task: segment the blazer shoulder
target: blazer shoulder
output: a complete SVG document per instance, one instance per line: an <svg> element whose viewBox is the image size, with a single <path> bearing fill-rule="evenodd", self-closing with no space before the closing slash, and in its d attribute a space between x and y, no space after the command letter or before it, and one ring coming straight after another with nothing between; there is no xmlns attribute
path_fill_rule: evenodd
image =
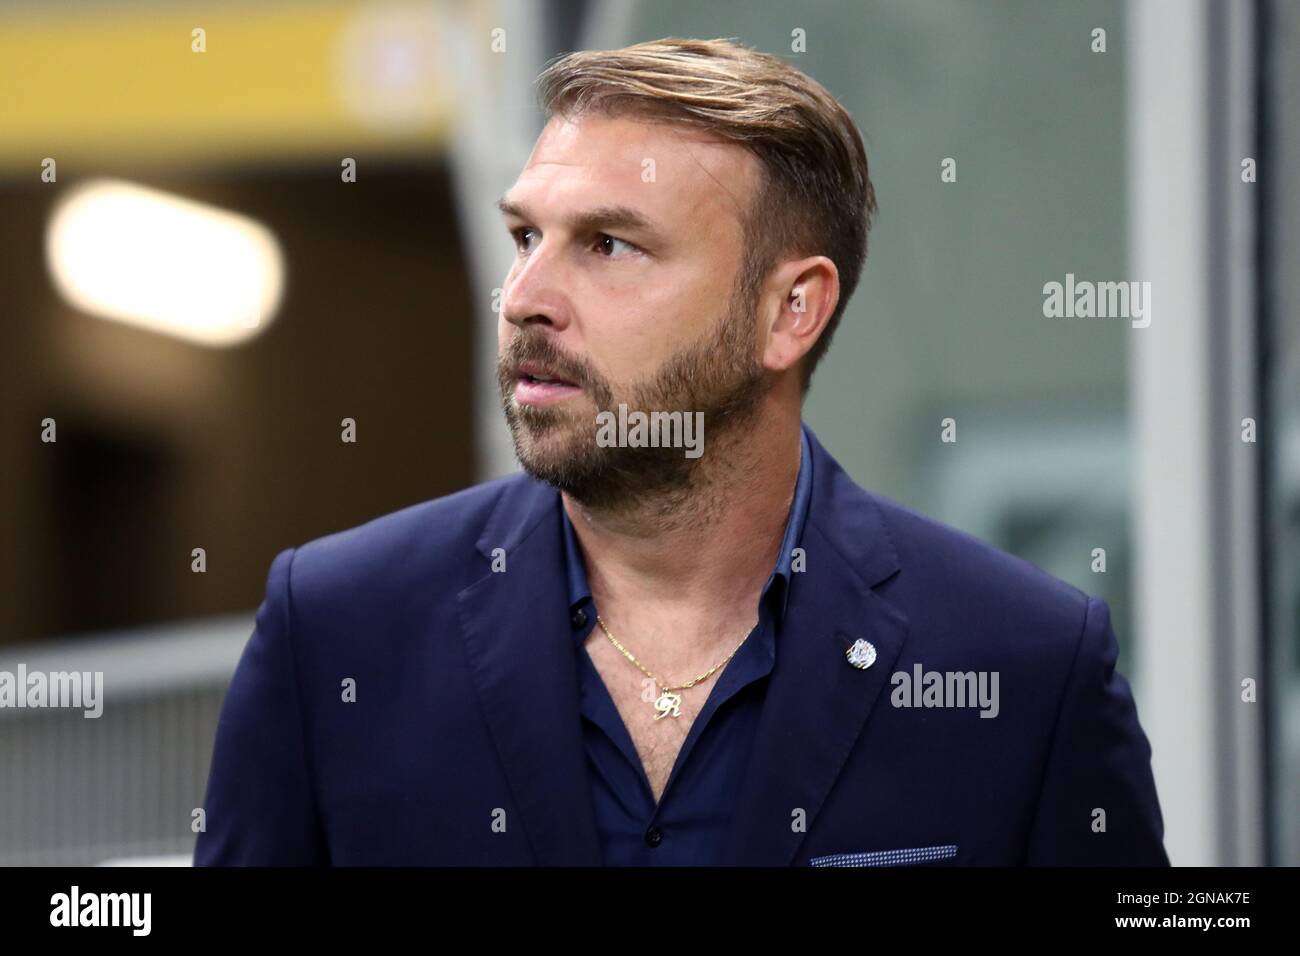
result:
<svg viewBox="0 0 1300 956"><path fill-rule="evenodd" d="M310 540L294 549L292 569L293 587L295 594L328 592L340 589L352 593L368 584L397 586L414 578L426 580L455 580L469 563L468 556L475 554L478 538L501 499L512 487L531 481L524 474L513 474L419 503L373 518L359 525Z"/></svg>
<svg viewBox="0 0 1300 956"><path fill-rule="evenodd" d="M865 492L880 513L883 526L899 556L901 571L896 590L916 600L922 597L938 609L961 609L972 625L985 621L1032 627L1034 633L1067 634L1073 644L1080 636L1092 597L1082 589L1054 575L1030 561L1003 550L977 537L880 494Z"/></svg>

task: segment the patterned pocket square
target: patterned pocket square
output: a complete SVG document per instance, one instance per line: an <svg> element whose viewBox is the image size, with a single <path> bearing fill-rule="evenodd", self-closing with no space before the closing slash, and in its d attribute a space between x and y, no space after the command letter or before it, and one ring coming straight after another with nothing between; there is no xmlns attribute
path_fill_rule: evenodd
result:
<svg viewBox="0 0 1300 956"><path fill-rule="evenodd" d="M811 858L808 865L820 867L895 866L928 863L955 857L958 849L958 845L942 845L916 848L830 854Z"/></svg>

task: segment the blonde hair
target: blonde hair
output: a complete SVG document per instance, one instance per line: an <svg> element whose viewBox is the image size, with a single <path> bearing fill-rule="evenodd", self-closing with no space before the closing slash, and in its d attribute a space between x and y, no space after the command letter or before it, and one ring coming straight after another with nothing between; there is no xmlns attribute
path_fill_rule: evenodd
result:
<svg viewBox="0 0 1300 956"><path fill-rule="evenodd" d="M840 299L822 335L805 358L801 374L805 393L860 277L876 203L865 151L857 126L842 105L820 84L774 55L759 52L726 39L705 40L666 38L614 50L573 52L551 62L538 78L539 98L547 116L577 117L590 109L608 115L628 114L705 129L742 145L756 156L766 174L744 223L747 248L741 282L751 293L782 256L825 255L835 263L840 279Z"/></svg>

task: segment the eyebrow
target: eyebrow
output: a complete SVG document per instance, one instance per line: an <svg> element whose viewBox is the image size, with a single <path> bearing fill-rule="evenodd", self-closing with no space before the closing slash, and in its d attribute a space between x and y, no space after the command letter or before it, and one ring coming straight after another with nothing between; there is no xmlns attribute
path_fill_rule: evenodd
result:
<svg viewBox="0 0 1300 956"><path fill-rule="evenodd" d="M661 232L651 221L638 211L630 207L618 205L603 205L566 216L565 221L571 231L580 233L606 231L611 229L635 232L647 237L653 241L661 239ZM529 221L533 219L521 204L502 196L496 205L503 215Z"/></svg>

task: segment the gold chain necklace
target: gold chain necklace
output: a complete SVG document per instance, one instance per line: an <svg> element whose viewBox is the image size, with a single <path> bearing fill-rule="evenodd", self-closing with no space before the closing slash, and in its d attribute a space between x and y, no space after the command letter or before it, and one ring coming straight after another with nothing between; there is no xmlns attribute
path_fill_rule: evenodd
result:
<svg viewBox="0 0 1300 956"><path fill-rule="evenodd" d="M706 679L719 669L728 663L743 644L744 638L724 660L696 678L683 684L671 686L662 681L647 669L615 638L598 614L596 620L608 638L619 651L662 689L660 695L653 703L657 712L655 717L656 721L666 716L681 717L680 708L682 696L671 691L687 689Z"/></svg>

